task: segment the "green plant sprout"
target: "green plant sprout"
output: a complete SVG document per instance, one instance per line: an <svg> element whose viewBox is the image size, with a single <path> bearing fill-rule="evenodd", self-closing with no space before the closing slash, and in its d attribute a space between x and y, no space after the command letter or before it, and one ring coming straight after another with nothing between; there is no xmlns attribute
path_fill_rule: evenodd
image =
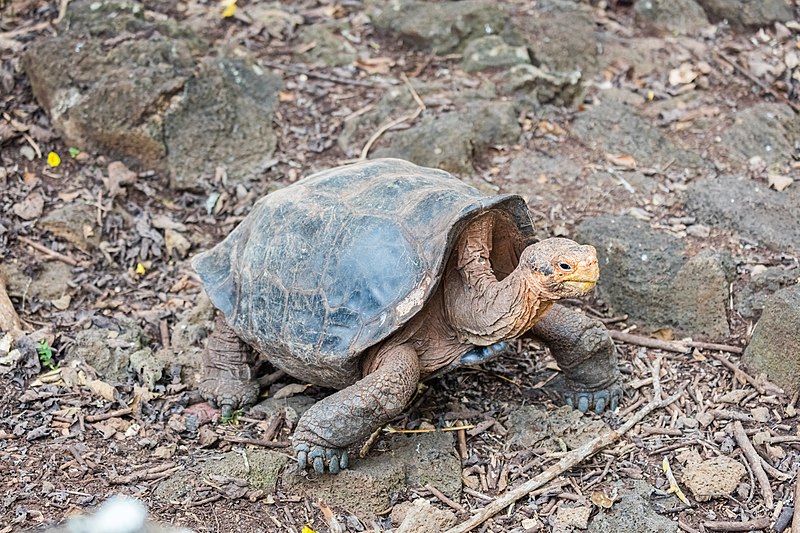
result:
<svg viewBox="0 0 800 533"><path fill-rule="evenodd" d="M54 361L53 351L46 340L40 340L36 347L40 363L44 367L53 370L57 368L57 366Z"/></svg>

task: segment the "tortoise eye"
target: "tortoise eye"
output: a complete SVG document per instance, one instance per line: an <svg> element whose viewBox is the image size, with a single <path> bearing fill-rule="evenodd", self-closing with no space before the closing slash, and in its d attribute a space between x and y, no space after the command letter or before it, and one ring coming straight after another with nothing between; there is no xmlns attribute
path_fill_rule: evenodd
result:
<svg viewBox="0 0 800 533"><path fill-rule="evenodd" d="M560 262L559 261L558 266L562 271L570 271L572 270L572 266L569 264L565 262Z"/></svg>

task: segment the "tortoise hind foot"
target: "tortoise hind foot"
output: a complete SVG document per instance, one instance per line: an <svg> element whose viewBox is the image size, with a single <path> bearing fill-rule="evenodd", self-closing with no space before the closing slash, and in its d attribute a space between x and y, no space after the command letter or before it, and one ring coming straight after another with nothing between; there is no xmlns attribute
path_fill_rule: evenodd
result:
<svg viewBox="0 0 800 533"><path fill-rule="evenodd" d="M255 403L259 393L259 386L253 370L255 356L251 348L240 339L221 314L217 314L214 329L208 339L202 362L202 377L199 387L200 394L214 406L221 408L223 418L229 418L235 410Z"/></svg>
<svg viewBox="0 0 800 533"><path fill-rule="evenodd" d="M258 398L259 386L257 381L237 379L229 374L224 376L207 376L199 383L199 389L202 397L215 407L220 408L223 419L230 418L235 410L254 404Z"/></svg>

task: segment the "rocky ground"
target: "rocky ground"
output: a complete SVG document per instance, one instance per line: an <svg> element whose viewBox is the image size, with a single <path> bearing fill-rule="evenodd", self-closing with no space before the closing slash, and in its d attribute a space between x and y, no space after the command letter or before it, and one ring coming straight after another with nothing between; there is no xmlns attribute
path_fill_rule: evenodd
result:
<svg viewBox="0 0 800 533"><path fill-rule="evenodd" d="M429 2L402 0L268 2L0 0L0 494L0 533L49 527L121 493L146 502L153 520L198 531L434 531L465 521L589 440L630 420L654 395L651 365L660 360L659 383L678 400L653 412L617 441L487 519L480 531L787 531L798 495L800 341L800 4L779 0L714 0L579 2L569 0ZM223 424L194 391L198 360L213 314L187 259L226 236L258 197L318 170L362 157L396 156L452 171L488 194L513 192L528 199L540 236L568 236L597 246L603 275L594 299L572 303L604 321L617 339L626 385L626 399L617 413L582 417L546 394L556 369L544 349L523 341L498 360L428 381L410 406L340 476L300 476L292 464L288 438L299 415L326 392L275 374L260 405Z"/></svg>

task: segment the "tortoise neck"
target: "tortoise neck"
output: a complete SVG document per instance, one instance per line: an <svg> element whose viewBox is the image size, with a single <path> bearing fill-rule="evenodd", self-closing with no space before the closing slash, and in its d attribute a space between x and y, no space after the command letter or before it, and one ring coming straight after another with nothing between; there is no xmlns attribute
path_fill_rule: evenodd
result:
<svg viewBox="0 0 800 533"><path fill-rule="evenodd" d="M519 337L531 328L553 303L524 266L519 265L511 274L499 281L489 272L485 272L477 277L478 279L461 276L450 276L445 285L445 299L450 325L455 329L460 340L471 344L484 346Z"/></svg>

